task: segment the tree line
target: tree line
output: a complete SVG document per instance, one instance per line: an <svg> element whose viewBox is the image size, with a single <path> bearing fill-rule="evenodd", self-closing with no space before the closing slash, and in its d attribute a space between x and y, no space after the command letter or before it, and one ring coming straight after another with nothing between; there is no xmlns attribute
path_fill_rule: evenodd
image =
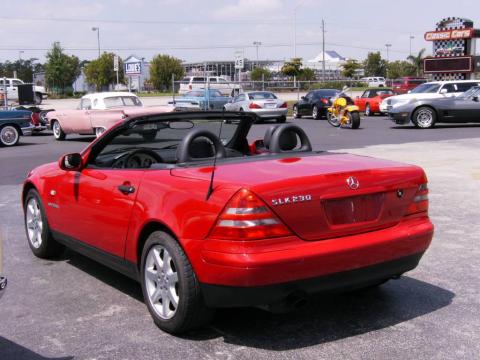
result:
<svg viewBox="0 0 480 360"><path fill-rule="evenodd" d="M35 61L38 59L18 60L13 62L7 61L0 64L0 77L13 77L15 72L18 78L26 82L32 82L34 73L45 71L45 82L50 91L57 93L64 94L72 91L72 85L82 72L84 73L86 82L90 85L94 86L97 91L103 90L116 83L117 79L116 73L114 70L114 60L115 54L110 52L104 52L98 58L91 61L83 60L82 62L77 56L66 54L60 43L55 42L50 50L46 53L46 60L43 65ZM150 76L149 81L154 89L163 91L171 89L172 74L177 82L184 76L184 69L180 60L172 56L159 54L154 57L150 64ZM123 62L119 56L119 83L125 84L126 80L124 72Z"/></svg>

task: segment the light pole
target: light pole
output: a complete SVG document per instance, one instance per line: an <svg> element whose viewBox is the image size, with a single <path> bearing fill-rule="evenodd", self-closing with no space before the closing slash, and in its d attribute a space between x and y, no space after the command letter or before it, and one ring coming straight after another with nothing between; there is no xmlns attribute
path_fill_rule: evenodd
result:
<svg viewBox="0 0 480 360"><path fill-rule="evenodd" d="M409 38L409 54L412 55L412 41L415 37L412 35L410 35Z"/></svg>
<svg viewBox="0 0 480 360"><path fill-rule="evenodd" d="M19 53L18 57L19 59L20 62L22 59L22 55L24 52L24 50L19 50L18 54Z"/></svg>
<svg viewBox="0 0 480 360"><path fill-rule="evenodd" d="M387 58L387 64L389 61L389 48L393 45L388 43L386 45L385 43Z"/></svg>
<svg viewBox="0 0 480 360"><path fill-rule="evenodd" d="M31 66L32 70L32 82L35 86L35 68L34 63L40 59L36 58L31 58L30 61Z"/></svg>
<svg viewBox="0 0 480 360"><path fill-rule="evenodd" d="M294 8L293 10L294 16L294 54L294 58L298 57L297 56L296 45L296 23L297 11L298 9L302 4L305 0L300 0ZM296 77L294 74L294 87L296 87Z"/></svg>
<svg viewBox="0 0 480 360"><path fill-rule="evenodd" d="M98 57L100 57L100 28L98 27L92 27L92 31L96 31L97 32L97 36L98 52Z"/></svg>
<svg viewBox="0 0 480 360"><path fill-rule="evenodd" d="M256 48L256 65L258 68L259 60L259 55L258 51L260 45L261 47L262 43L259 41L254 41L253 44Z"/></svg>

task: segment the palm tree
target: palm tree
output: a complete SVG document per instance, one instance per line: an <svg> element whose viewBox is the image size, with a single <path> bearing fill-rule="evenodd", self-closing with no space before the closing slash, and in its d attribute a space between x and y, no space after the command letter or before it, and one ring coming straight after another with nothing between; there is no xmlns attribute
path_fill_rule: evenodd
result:
<svg viewBox="0 0 480 360"><path fill-rule="evenodd" d="M419 76L423 71L423 62L425 57L424 55L426 50L423 47L416 56L414 55L409 55L407 58L408 62L409 61L415 66L416 70L416 75Z"/></svg>

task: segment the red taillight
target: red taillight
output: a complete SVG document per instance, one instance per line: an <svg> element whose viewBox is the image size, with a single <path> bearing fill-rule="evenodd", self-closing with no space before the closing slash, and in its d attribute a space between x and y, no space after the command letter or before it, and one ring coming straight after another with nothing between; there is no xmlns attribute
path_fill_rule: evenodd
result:
<svg viewBox="0 0 480 360"><path fill-rule="evenodd" d="M424 183L419 186L415 195L412 203L408 206L406 215L411 215L419 213L427 213L429 204L428 197L428 188L426 183Z"/></svg>
<svg viewBox="0 0 480 360"><path fill-rule="evenodd" d="M285 102L279 107L282 108L287 108L288 106L287 102Z"/></svg>
<svg viewBox="0 0 480 360"><path fill-rule="evenodd" d="M191 89L192 91L192 85L191 84L188 86L190 91Z"/></svg>
<svg viewBox="0 0 480 360"><path fill-rule="evenodd" d="M250 109L258 109L262 108L261 106L255 103L250 103L249 106Z"/></svg>
<svg viewBox="0 0 480 360"><path fill-rule="evenodd" d="M33 125L38 126L40 123L40 117L39 113L36 113L32 112L31 115L31 121Z"/></svg>
<svg viewBox="0 0 480 360"><path fill-rule="evenodd" d="M270 238L291 235L290 231L273 213L262 200L261 200L253 193L246 189L242 189L235 194L230 200L218 218L216 223L211 232L210 237L218 239L239 240L249 240Z"/></svg>
<svg viewBox="0 0 480 360"><path fill-rule="evenodd" d="M325 98L322 98L321 101L323 104L328 104L329 102L329 100Z"/></svg>

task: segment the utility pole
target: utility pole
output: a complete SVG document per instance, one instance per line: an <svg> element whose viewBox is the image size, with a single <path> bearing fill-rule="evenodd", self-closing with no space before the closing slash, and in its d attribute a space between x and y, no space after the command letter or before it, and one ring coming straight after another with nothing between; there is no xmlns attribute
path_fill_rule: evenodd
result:
<svg viewBox="0 0 480 360"><path fill-rule="evenodd" d="M388 43L384 45L386 46L386 47L387 63L389 62L389 48L393 45Z"/></svg>
<svg viewBox="0 0 480 360"><path fill-rule="evenodd" d="M409 54L412 55L412 41L415 37L412 35L410 35L409 38Z"/></svg>
<svg viewBox="0 0 480 360"><path fill-rule="evenodd" d="M98 53L98 57L100 57L100 31L99 27L92 27L92 31L96 31L97 33L97 37Z"/></svg>
<svg viewBox="0 0 480 360"><path fill-rule="evenodd" d="M322 21L322 81L325 82L325 23L323 18Z"/></svg>
<svg viewBox="0 0 480 360"><path fill-rule="evenodd" d="M259 51L259 46L262 45L262 42L258 41L254 41L253 44L256 48L256 65L258 68L259 62L259 56L258 49Z"/></svg>

